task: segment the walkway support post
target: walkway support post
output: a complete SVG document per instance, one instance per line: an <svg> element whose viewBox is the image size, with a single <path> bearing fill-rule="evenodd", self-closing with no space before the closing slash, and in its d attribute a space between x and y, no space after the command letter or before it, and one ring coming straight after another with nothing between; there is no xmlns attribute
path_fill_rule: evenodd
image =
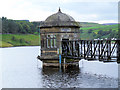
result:
<svg viewBox="0 0 120 90"><path fill-rule="evenodd" d="M66 65L66 61L64 57L64 73L65 71Z"/></svg>
<svg viewBox="0 0 120 90"><path fill-rule="evenodd" d="M117 63L120 63L120 40L117 40Z"/></svg>

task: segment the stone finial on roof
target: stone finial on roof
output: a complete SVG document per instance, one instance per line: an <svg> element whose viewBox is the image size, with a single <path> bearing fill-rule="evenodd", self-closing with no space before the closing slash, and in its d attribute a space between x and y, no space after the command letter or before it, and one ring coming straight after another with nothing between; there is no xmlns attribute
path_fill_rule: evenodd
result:
<svg viewBox="0 0 120 90"><path fill-rule="evenodd" d="M60 6L58 12L61 12Z"/></svg>

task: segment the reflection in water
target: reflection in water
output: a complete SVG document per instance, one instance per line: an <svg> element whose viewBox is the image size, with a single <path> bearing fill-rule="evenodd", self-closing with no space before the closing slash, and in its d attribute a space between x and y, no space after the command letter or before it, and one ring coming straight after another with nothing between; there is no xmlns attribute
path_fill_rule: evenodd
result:
<svg viewBox="0 0 120 90"><path fill-rule="evenodd" d="M74 84L75 83L72 83L76 81L78 76L80 72L79 67L77 67L73 68L75 69L71 68L65 70L61 69L61 70L58 68L54 68L44 67L42 70L42 74L43 78L42 76L43 82L43 87L49 87L53 88L58 87L56 88L61 87L65 87L63 88L68 87L69 87L70 84Z"/></svg>
<svg viewBox="0 0 120 90"><path fill-rule="evenodd" d="M38 54L39 47L14 47L12 48L2 48L2 58L3 56L2 63L3 63L2 70L2 87L5 88L74 88L72 87L78 88L76 87L83 88L117 88L118 86L118 80L111 77L117 77L118 72L117 71L118 66L117 65L116 63L107 63L105 64L101 62L95 62L83 60L82 63L80 60L79 66L80 64L80 69L79 67L73 68L75 69L69 68L65 70L60 70L56 68L48 68L42 67L42 62L37 61L36 58L36 57ZM106 77L105 77L101 75L106 75Z"/></svg>
<svg viewBox="0 0 120 90"><path fill-rule="evenodd" d="M90 73L83 73L81 70L81 68L77 67L73 69L71 68L69 68L65 70L62 69L60 73L60 70L58 68L54 68L44 67L42 70L42 82L43 80L42 86L45 88L117 88L118 86L117 80L111 78L99 76L88 74Z"/></svg>

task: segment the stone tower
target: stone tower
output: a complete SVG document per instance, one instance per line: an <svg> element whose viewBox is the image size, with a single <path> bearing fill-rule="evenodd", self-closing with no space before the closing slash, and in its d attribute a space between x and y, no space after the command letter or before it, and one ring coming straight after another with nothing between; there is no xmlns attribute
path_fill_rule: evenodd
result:
<svg viewBox="0 0 120 90"><path fill-rule="evenodd" d="M64 13L63 14L60 8L59 8L58 12L49 16L45 21L41 22L40 27L39 25L40 30L41 44L41 56L38 58L43 62L43 66L59 66L59 55L62 55L62 43L61 45L62 40L74 40L79 39L80 31L79 32L80 27L79 23L75 21L72 17Z"/></svg>

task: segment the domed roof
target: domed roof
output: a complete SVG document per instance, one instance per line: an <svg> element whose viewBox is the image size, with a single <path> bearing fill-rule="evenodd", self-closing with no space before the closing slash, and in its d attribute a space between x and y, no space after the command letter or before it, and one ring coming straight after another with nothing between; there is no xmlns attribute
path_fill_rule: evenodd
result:
<svg viewBox="0 0 120 90"><path fill-rule="evenodd" d="M58 11L58 12L50 16L44 21L43 20L40 24L40 28L54 27L78 27L79 28L80 27L80 23L75 21L72 17L66 14L61 12L60 7Z"/></svg>
<svg viewBox="0 0 120 90"><path fill-rule="evenodd" d="M46 22L51 22L64 21L75 21L72 17L64 13L62 13L60 8L59 8L58 12L48 17L45 21Z"/></svg>

